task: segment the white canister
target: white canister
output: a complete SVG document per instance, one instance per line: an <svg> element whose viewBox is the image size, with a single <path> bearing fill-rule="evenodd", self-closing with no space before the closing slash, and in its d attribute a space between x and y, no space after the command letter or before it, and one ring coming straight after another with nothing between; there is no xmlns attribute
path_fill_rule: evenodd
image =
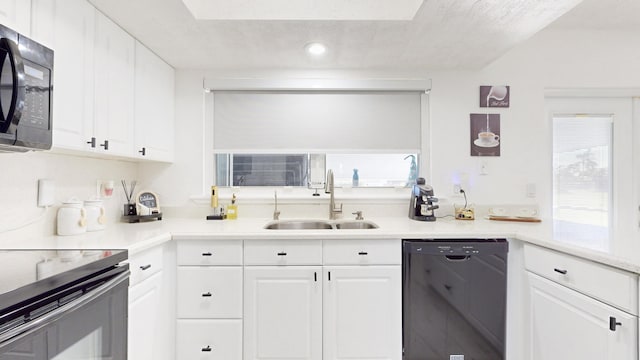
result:
<svg viewBox="0 0 640 360"><path fill-rule="evenodd" d="M74 235L83 233L87 231L86 212L81 201L75 199L71 199L62 203L61 207L58 209L57 218L57 231L58 235Z"/></svg>
<svg viewBox="0 0 640 360"><path fill-rule="evenodd" d="M97 231L105 229L106 219L105 214L105 210L103 206L103 201L98 199L94 200L84 200L84 207L86 211L87 225L87 231Z"/></svg>

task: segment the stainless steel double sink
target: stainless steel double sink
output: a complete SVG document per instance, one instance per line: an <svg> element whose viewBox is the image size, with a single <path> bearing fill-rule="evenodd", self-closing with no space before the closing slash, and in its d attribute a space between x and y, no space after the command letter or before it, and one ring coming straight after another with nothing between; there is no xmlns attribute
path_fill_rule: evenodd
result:
<svg viewBox="0 0 640 360"><path fill-rule="evenodd" d="M320 220L281 220L268 223L264 228L271 230L320 230L327 229L325 230L338 229L338 230L345 229L375 229L379 226L372 222L361 220L328 221Z"/></svg>

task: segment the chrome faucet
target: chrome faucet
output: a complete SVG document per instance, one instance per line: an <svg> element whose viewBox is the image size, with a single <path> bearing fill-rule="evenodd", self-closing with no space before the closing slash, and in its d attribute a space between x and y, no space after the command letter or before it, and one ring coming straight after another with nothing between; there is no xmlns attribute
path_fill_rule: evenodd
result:
<svg viewBox="0 0 640 360"><path fill-rule="evenodd" d="M327 177L325 185L325 193L330 193L329 216L329 220L335 220L337 214L342 214L342 204L337 208L335 203L334 186L334 177L333 172L330 168L327 173Z"/></svg>
<svg viewBox="0 0 640 360"><path fill-rule="evenodd" d="M279 220L280 211L278 209L278 203L277 190L274 190L275 206L273 214L273 219L274 221Z"/></svg>

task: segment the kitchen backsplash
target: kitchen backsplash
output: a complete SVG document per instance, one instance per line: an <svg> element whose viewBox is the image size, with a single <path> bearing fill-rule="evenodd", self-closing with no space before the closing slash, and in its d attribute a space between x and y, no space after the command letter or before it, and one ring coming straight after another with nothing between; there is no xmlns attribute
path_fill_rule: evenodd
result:
<svg viewBox="0 0 640 360"><path fill-rule="evenodd" d="M138 175L138 165L133 162L99 159L44 152L33 152L29 153L0 153L0 161L2 168L0 174L0 244L18 235L27 237L51 235L55 233L56 212L62 201L75 197L81 200L86 200L97 195L96 184L98 180L114 180L116 186L112 197L104 201L107 220L107 225L119 221L122 205L126 201L122 189L118 186L121 179L134 180ZM55 184L55 205L46 210L37 207L38 179L52 179ZM18 229L7 231L24 224L29 224Z"/></svg>

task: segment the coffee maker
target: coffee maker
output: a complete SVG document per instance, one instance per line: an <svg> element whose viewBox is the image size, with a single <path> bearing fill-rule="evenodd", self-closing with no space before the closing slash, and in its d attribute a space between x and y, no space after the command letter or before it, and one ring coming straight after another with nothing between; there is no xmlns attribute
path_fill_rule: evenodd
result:
<svg viewBox="0 0 640 360"><path fill-rule="evenodd" d="M434 210L439 208L439 205L434 205L434 203L439 201L434 196L433 188L429 185L425 185L425 178L418 178L415 185L413 186L410 201L409 214L409 218L420 221L435 221L436 219L434 214Z"/></svg>

